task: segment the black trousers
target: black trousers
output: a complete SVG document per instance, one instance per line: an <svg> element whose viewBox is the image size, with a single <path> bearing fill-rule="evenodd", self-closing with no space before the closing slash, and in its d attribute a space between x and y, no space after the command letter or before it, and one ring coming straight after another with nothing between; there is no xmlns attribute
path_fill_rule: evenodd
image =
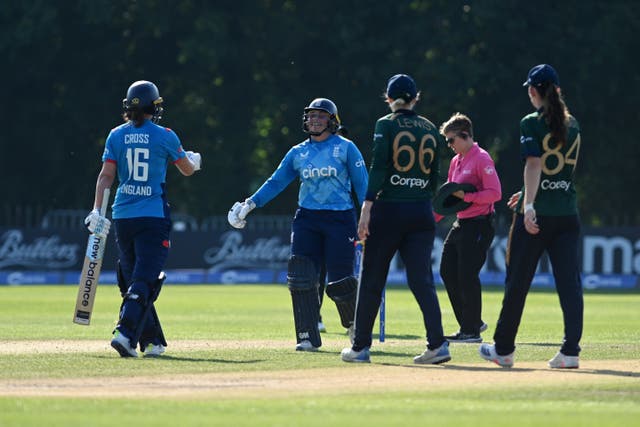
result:
<svg viewBox="0 0 640 427"><path fill-rule="evenodd" d="M491 215L467 219L459 219L454 223L445 240L443 250L440 267L440 273L449 297L453 311L462 333L479 335L479 329L482 324L481 314L482 310L481 285L479 273L486 259L488 250L494 237L495 232Z"/></svg>
<svg viewBox="0 0 640 427"><path fill-rule="evenodd" d="M430 202L392 202L376 201L371 209L370 234L366 241L364 250L363 267L358 294L355 321L355 337L353 348L358 351L371 346L373 327L381 300L382 292L385 286L391 260L397 250L405 265L408 285L421 310L429 349L437 348L445 341L442 327L440 307L434 283L431 262L431 253L435 236L435 224Z"/></svg>
<svg viewBox="0 0 640 427"><path fill-rule="evenodd" d="M535 235L529 234L524 227L523 215L516 213L511 227L507 255L507 273L505 281L505 291L500 315L494 335L496 350L499 355L511 354L515 349L515 340L523 312L526 298L540 258L546 249L550 261L563 315L564 329L564 338L561 350L566 356L577 356L581 350L579 344L583 329L583 312L584 308L582 286L579 273L578 254L578 242L580 230L580 223L577 215L565 216L538 216L537 221L541 231Z"/></svg>

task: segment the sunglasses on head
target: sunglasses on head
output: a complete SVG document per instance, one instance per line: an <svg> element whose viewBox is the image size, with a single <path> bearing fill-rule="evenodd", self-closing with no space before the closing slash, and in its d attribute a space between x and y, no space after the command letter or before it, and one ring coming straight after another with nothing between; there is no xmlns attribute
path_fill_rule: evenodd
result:
<svg viewBox="0 0 640 427"><path fill-rule="evenodd" d="M450 138L446 138L446 143L450 145L451 144L453 143L456 137L460 137L465 139L469 136L468 135L466 132L460 132Z"/></svg>

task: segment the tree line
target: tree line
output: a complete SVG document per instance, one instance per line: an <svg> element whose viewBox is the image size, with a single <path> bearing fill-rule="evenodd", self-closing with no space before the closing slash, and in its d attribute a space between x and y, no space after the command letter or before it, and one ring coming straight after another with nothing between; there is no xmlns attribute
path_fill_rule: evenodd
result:
<svg viewBox="0 0 640 427"><path fill-rule="evenodd" d="M176 130L186 149L203 153L203 170L191 180L181 180L172 167L168 174L168 195L175 211L201 217L224 214L234 202L251 194L269 176L289 148L306 138L301 129L302 110L314 97L328 97L337 103L341 118L367 161L370 157L374 121L388 111L381 98L388 77L399 72L413 75L423 96L416 110L438 125L458 110L472 118L477 142L492 153L503 185L504 199L522 186L522 164L519 154L519 119L532 110L522 84L531 65L550 63L558 70L567 105L581 123L583 143L576 175L582 219L589 225L636 225L640 217L639 201L632 195L640 182L635 165L640 153L632 128L640 119L635 103L640 76L637 72L637 35L640 28L640 5L632 1L541 1L532 6L521 2L421 0L403 1L327 1L315 5L291 0L261 0L230 2L140 0L136 1L27 0L0 4L3 27L0 34L0 51L4 64L1 140L3 151L2 202L14 206L41 205L49 209L90 209L105 139L110 129L121 122L121 101L133 80L154 80L166 102L162 124ZM293 185L260 212L267 214L292 213L296 205L297 187ZM496 206L503 217L509 215L504 201ZM446 149L445 172L452 154Z"/></svg>

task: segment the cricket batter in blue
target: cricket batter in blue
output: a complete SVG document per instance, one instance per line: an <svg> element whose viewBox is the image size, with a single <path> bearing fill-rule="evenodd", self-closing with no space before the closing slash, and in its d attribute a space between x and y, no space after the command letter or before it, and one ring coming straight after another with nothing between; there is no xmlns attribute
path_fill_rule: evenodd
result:
<svg viewBox="0 0 640 427"><path fill-rule="evenodd" d="M560 350L548 363L550 368L579 368L580 343L583 329L583 298L578 259L578 247L580 228L574 180L573 176L581 146L580 128L576 119L571 116L562 96L559 77L554 68L547 64L540 64L531 69L523 85L527 87L529 99L536 111L525 116L520 123L520 137L521 154L524 161L524 186L522 191L511 197L507 205L515 210L507 247L506 259L507 269L502 307L494 335L494 345L482 344L479 349L480 356L502 367L512 367L514 362L515 340L523 313L525 302L538 262L544 251L548 253L564 319L564 338Z"/></svg>
<svg viewBox="0 0 640 427"><path fill-rule="evenodd" d="M236 202L228 213L229 223L236 228L243 228L246 224L245 218L254 208L263 206L279 194L297 177L300 181L298 208L292 223L291 254L288 264L287 279L292 301L298 351L317 351L322 344L318 327L319 315L319 297L318 290L319 272L325 263L328 283L325 294L335 302L343 326L352 331L358 282L353 275L355 253L354 248L357 233L356 214L351 194L353 188L360 204L364 198L367 184L367 173L362 155L354 143L336 133L340 124L337 107L330 99L316 98L303 111L303 131L309 135L308 139L291 148L269 179L252 195L243 202Z"/></svg>
<svg viewBox="0 0 640 427"><path fill-rule="evenodd" d="M156 315L143 318L147 308L158 296L163 278L161 272L167 258L170 245L169 235L171 227L170 208L166 196L165 185L166 171L169 163L174 164L183 175L189 176L200 169L201 157L199 153L185 152L176 133L170 129L157 125L163 111L161 98L157 86L150 81L136 81L128 88L127 96L123 101L125 123L111 130L107 138L102 160L103 164L97 180L94 208L85 221L90 231L92 225L104 220L98 212L105 188L110 188L117 176L119 183L112 211L119 256L118 271L119 285L123 298L119 319L111 345L122 357L137 357L136 340L140 339L140 347L146 356L158 356L165 351L164 339Z"/></svg>
<svg viewBox="0 0 640 427"><path fill-rule="evenodd" d="M413 110L419 99L419 93L413 79L405 74L397 74L388 79L385 98L392 112L377 120L375 125L373 155L366 198L362 206L358 230L360 239L366 239L360 285L358 292L355 323L355 338L351 346L342 350L341 357L344 362L370 362L370 349L372 342L372 332L393 255L398 251L406 267L408 284L422 312L427 338L427 348L422 354L414 358L414 364L439 364L451 360L447 342L444 337L439 303L435 288L431 266L431 256L435 235L435 221L432 211L431 199L438 185L440 150L444 145L443 137L433 123Z"/></svg>

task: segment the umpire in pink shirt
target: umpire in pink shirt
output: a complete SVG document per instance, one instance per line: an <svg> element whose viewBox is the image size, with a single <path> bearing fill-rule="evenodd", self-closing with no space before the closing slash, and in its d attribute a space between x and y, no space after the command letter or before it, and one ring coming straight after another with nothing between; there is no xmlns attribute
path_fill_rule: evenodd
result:
<svg viewBox="0 0 640 427"><path fill-rule="evenodd" d="M451 161L448 173L448 182L473 185L477 191L473 192L456 191L453 195L470 204L466 209L457 212L457 218L445 239L440 268L440 274L444 282L455 316L460 327L459 331L446 337L451 342L463 342L472 343L483 342L480 333L488 328L482 320L481 314L482 308L481 287L479 273L484 263L495 232L493 223L494 203L501 199L501 186L492 157L473 140L472 121L465 115L456 112L450 119L441 125L440 130L449 146L456 154Z"/></svg>

